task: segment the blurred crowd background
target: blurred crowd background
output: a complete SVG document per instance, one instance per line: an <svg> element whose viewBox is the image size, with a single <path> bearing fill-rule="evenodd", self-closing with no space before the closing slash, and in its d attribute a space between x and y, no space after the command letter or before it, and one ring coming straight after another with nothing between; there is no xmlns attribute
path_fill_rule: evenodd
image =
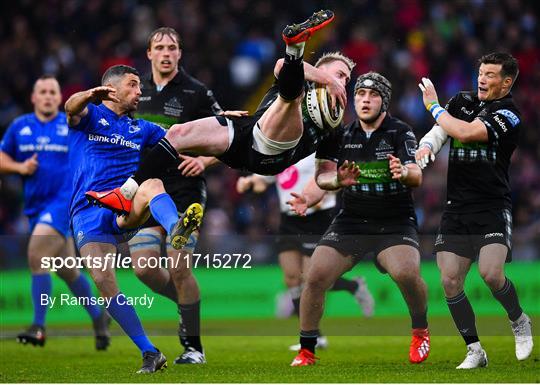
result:
<svg viewBox="0 0 540 385"><path fill-rule="evenodd" d="M522 260L539 259L540 241L540 60L538 5L526 0L470 0L466 1L416 0L289 1L275 0L197 0L183 1L91 0L20 0L3 6L0 28L0 135L17 115L32 111L29 97L34 80L44 73L57 75L65 99L75 92L98 85L104 69L114 64L129 64L144 72L150 71L146 51L147 36L158 26L174 27L181 35L183 51L181 66L211 88L224 109L256 108L254 101L268 83L275 60L283 54L281 31L287 23L303 20L315 10L329 8L336 12L336 19L316 48L313 59L325 51L341 50L357 63L349 89L349 103L346 121L354 119L352 92L356 76L371 69L382 73L394 84L390 112L413 126L418 139L432 127L433 120L423 107L417 84L422 76L429 76L437 87L441 102L445 102L458 91L476 88L477 60L483 54L498 50L510 52L519 60L520 74L513 91L514 98L523 115L523 127L519 149L515 152L511 169L514 209L514 258ZM207 171L209 196L203 236L209 242L252 253L257 262L276 262L271 243L279 222L279 206L273 188L259 196L251 193L241 196L234 191L238 172L221 165ZM21 178L2 175L0 179L0 267L25 266L25 257L8 237L26 234L29 226L22 214ZM414 192L421 232L427 235L422 247L423 258L432 258L432 235L436 232L445 199L446 185L446 150L442 151L437 162L425 172L423 185ZM308 56L313 49L308 42Z"/></svg>

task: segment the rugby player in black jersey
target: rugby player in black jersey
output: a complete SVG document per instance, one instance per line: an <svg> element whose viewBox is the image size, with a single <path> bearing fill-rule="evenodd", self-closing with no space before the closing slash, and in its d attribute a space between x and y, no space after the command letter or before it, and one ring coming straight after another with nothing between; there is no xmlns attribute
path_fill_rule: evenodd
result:
<svg viewBox="0 0 540 385"><path fill-rule="evenodd" d="M141 182L151 177L159 177L159 171L167 167L173 162L177 162L178 154L188 152L204 155L215 156L230 167L247 170L263 175L274 175L313 153L322 140L331 133L327 128L318 126L308 113L304 96L306 90L315 83L326 87L330 100L330 109L340 104L343 109L346 105L346 85L350 79L350 74L354 64L350 59L339 53L331 53L322 56L314 66L303 61L304 44L314 32L330 23L334 18L333 12L328 10L314 13L309 19L302 23L289 25L283 30L283 38L286 44L285 58L278 61L273 69L277 80L264 98L253 116L219 116L171 126L165 138L152 150L141 164L138 171L120 187L108 192L88 192L88 198L120 214L126 214L130 212L131 200Z"/></svg>
<svg viewBox="0 0 540 385"><path fill-rule="evenodd" d="M172 247L164 229L151 217L137 234L129 242L130 252L136 276L154 291L172 300L177 306L181 320L179 330L180 341L185 350L174 362L180 364L194 364L205 363L205 357L200 338L200 293L197 281L190 269L189 255L193 253L198 237L198 231L192 232L186 245L180 253ZM205 85L188 74L179 64L182 56L182 44L179 34L171 27L161 27L152 32L148 37L147 56L151 63L151 72L141 79L141 94L136 117L156 123L167 129L174 124L221 114L223 111L211 92ZM179 213L184 212L194 201L204 207L206 200L206 183L202 173L207 166L216 162L214 157L191 157L183 154L178 160L163 168L160 177L164 184L166 190L172 197ZM151 261L159 259L164 241L170 262L168 266L153 268Z"/></svg>
<svg viewBox="0 0 540 385"><path fill-rule="evenodd" d="M420 259L416 219L411 190L421 184L422 173L418 165L414 163L417 143L411 127L387 112L391 96L391 84L386 78L376 72L369 72L360 76L355 85L355 108L358 119L336 132L336 138L327 139L318 149L316 156L319 161L316 172L316 181L320 188L327 190L343 189L342 208L321 239L311 258L311 266L306 275L300 305L300 350L290 366L305 366L314 364L316 359L314 355L320 320L322 316L325 293L337 278L350 269L368 253L375 253L375 264L381 272L388 273L398 286L409 309L412 323L412 338L409 351L410 363L421 363L429 356L430 342L427 319L427 287L420 274ZM306 202L310 206L317 202Z"/></svg>
<svg viewBox="0 0 540 385"><path fill-rule="evenodd" d="M479 60L478 87L476 91L457 93L443 109L439 104L437 94L431 81L425 77L419 85L422 91L424 104L438 123L421 141L416 157L419 164L424 167L440 149L445 140L450 137L450 147L447 186L447 201L436 240L437 261L448 306L455 323L467 346L467 355L457 369L470 369L487 366L487 356L480 343L475 323L475 316L471 305L464 291L464 282L472 263L477 260L481 277L507 312L515 339L515 353L518 360L529 358L533 348L533 343L530 318L522 311L514 285L505 275L504 264L511 261L512 206L508 170L512 154L516 147L521 126L521 115L514 102L510 91L518 75L518 63L510 54L498 52L485 55Z"/></svg>

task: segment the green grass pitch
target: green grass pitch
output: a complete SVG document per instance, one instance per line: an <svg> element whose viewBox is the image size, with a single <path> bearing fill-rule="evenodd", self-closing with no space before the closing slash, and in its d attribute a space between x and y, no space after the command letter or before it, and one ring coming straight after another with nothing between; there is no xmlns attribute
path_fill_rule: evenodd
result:
<svg viewBox="0 0 540 385"><path fill-rule="evenodd" d="M535 350L528 360L519 363L514 356L514 341L505 317L483 317L478 320L482 343L488 354L489 364L487 368L461 372L454 368L464 359L465 349L462 341L447 318L431 319L432 349L427 361L419 365L408 364L409 321L403 318L347 319L326 319L322 325L330 341L329 349L316 352L320 359L315 366L295 368L289 366L295 353L288 351L288 346L296 342L297 320L204 321L203 338L208 363L204 365L174 365L173 360L180 351L178 340L174 333L176 326L174 322L144 323L153 341L168 358L169 366L166 370L150 375L135 375L141 363L140 355L129 339L115 325L112 345L107 352L96 352L93 348L93 338L89 336L60 336L85 332L83 326L50 327L50 336L44 348L18 345L12 337L18 329L2 327L0 377L0 382L78 382L91 383L100 382L183 383L266 382L323 383L342 382L396 382L415 383L419 382L472 383L491 382L514 383L519 382L540 383L540 339L535 336ZM533 328L540 323L537 316L533 321Z"/></svg>

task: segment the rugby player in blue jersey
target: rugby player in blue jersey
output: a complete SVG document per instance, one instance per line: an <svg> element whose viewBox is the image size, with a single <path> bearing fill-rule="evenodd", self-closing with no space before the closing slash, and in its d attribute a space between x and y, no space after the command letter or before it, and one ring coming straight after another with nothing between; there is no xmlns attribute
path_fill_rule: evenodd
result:
<svg viewBox="0 0 540 385"><path fill-rule="evenodd" d="M58 81L53 76L42 76L34 84L31 100L34 107L34 112L20 116L9 126L0 144L0 172L21 174L24 182L24 213L28 216L31 234L28 249L28 261L32 276L31 291L34 313L32 324L28 329L18 335L17 339L20 343L44 346L46 340L45 321L48 305L40 301L45 296L50 296L52 291L52 282L49 270L42 267L42 258L74 255L73 243L69 229L69 201L71 197L71 174L68 168L68 129L65 114L59 111L62 98ZM110 318L103 308L90 304L84 307L92 318L96 339L96 349L105 350L109 344L108 325ZM58 274L66 283L75 297L88 298L92 296L89 280L76 269L58 269Z"/></svg>
<svg viewBox="0 0 540 385"><path fill-rule="evenodd" d="M129 177L137 168L142 150L159 142L166 133L160 126L147 121L130 117L136 111L141 93L139 73L133 68L122 64L108 68L102 78L102 86L71 95L65 106L68 123L71 129L70 144L73 148L74 190L70 208L73 230L77 246L82 256L91 258L88 268L102 296L109 300L108 311L137 346L143 355L143 364L138 373L151 373L166 367L166 358L148 339L133 306L127 303L117 284L114 267L109 264L102 266L106 256L115 255L118 243L127 241L152 214L157 221L171 236L171 244L177 249L182 247L189 235L178 231L187 227L192 231L199 226L202 215L202 207L198 204L190 205L180 220L173 200L165 191L163 184L160 179L149 179L142 184L134 197L132 209L128 216L117 216L108 210L94 206L87 201L84 194L88 190L110 189Z"/></svg>

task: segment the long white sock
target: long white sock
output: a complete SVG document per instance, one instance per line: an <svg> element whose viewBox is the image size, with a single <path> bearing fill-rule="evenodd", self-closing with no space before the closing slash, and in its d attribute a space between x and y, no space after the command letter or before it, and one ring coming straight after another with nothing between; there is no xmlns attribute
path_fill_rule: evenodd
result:
<svg viewBox="0 0 540 385"><path fill-rule="evenodd" d="M132 200L137 191L139 187L138 183L132 178L130 176L124 183L120 188L120 192L126 199L131 200Z"/></svg>
<svg viewBox="0 0 540 385"><path fill-rule="evenodd" d="M305 42L289 45L286 45L286 54L290 55L291 56L295 59L301 59L303 56L305 44Z"/></svg>

